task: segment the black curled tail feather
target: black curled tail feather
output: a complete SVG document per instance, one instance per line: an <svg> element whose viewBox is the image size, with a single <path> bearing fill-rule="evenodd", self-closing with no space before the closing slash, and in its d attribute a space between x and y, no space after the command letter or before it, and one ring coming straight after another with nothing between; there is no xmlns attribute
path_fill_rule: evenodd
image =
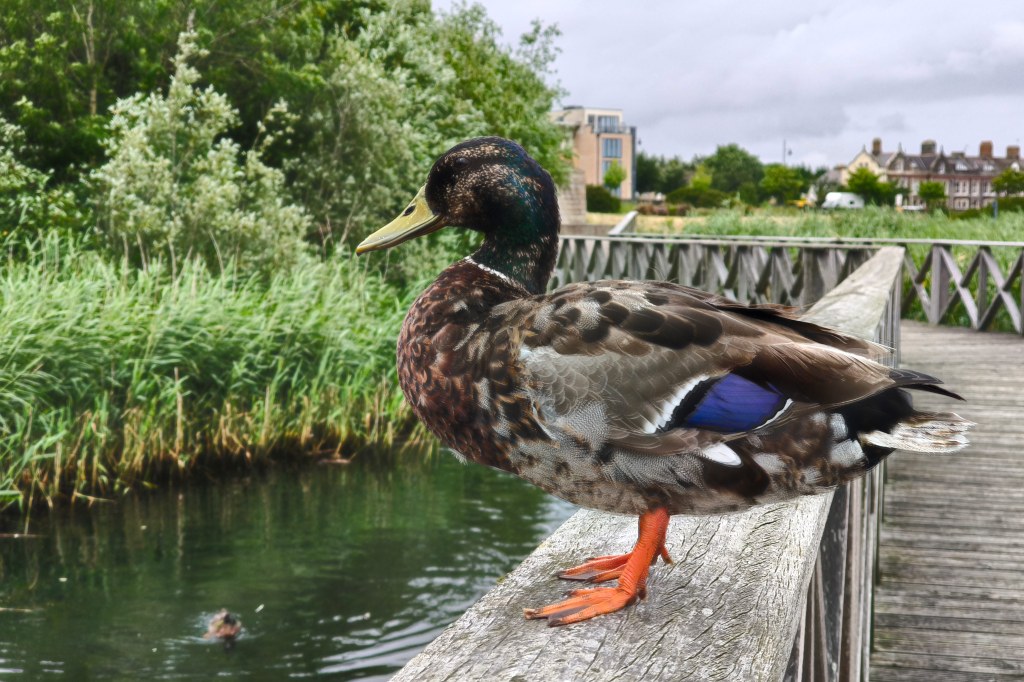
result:
<svg viewBox="0 0 1024 682"><path fill-rule="evenodd" d="M963 397L956 393L939 385L943 382L936 377L909 369L891 369L888 377L899 387L925 391L964 401Z"/></svg>

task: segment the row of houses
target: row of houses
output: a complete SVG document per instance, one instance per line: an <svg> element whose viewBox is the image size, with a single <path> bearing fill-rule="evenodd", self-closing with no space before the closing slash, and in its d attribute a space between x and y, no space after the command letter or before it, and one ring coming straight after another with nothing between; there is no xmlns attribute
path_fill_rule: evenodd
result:
<svg viewBox="0 0 1024 682"><path fill-rule="evenodd" d="M883 151L881 138L874 138L870 150L863 148L848 165L835 168L836 179L844 186L852 172L865 167L884 181L891 182L903 189L903 206L920 206L924 204L918 193L921 182L939 182L945 185L949 209L960 210L989 206L997 196L991 181L1006 169L1021 170L1020 145L1008 145L1004 157L995 156L992 141L981 141L977 156L971 156L961 151L947 153L936 145L934 140L922 141L919 153L908 153L899 145L896 151Z"/></svg>
<svg viewBox="0 0 1024 682"><path fill-rule="evenodd" d="M919 153L907 152L898 144L896 151L884 151L881 138L874 138L870 150L865 146L849 164L838 166L829 173L829 178L845 186L852 172L865 167L884 181L893 183L902 188L901 199L902 206L924 206L919 194L920 183L927 181L944 183L949 209L964 210L989 206L997 196L991 184L993 179L1008 168L1021 170L1020 145L1008 145L1003 156L995 156L992 140L981 141L977 156L962 151L946 152L932 140L922 141ZM625 178L619 186L611 189L614 195L630 200L636 196L636 127L625 124L622 109L570 106L551 114L554 121L566 127L570 134L576 172L583 184L602 185L609 169L615 163L625 170Z"/></svg>

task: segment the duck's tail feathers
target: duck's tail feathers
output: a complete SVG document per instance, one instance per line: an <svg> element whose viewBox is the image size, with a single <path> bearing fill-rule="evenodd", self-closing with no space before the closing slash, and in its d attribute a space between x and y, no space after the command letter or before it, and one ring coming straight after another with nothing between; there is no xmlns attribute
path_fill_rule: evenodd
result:
<svg viewBox="0 0 1024 682"><path fill-rule="evenodd" d="M938 385L943 382L939 379L930 375L904 368L895 368L889 371L889 378L893 380L896 385L901 387L930 392L959 400L965 400L962 396L948 389Z"/></svg>
<svg viewBox="0 0 1024 682"><path fill-rule="evenodd" d="M860 438L863 442L880 447L916 452L941 453L949 453L959 451L968 445L967 432L976 424L953 413L939 413L917 412L902 419L887 431L877 430L860 434Z"/></svg>

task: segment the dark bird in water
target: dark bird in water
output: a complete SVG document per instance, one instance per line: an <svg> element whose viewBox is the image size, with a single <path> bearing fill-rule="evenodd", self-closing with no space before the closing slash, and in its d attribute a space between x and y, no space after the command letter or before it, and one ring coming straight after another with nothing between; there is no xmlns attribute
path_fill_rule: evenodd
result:
<svg viewBox="0 0 1024 682"><path fill-rule="evenodd" d="M242 628L242 624L240 620L226 609L222 609L213 616L209 622L207 631L204 635L204 639L218 639L228 642L233 641L239 634Z"/></svg>
<svg viewBox="0 0 1024 682"><path fill-rule="evenodd" d="M400 384L415 413L444 444L462 457L512 473L567 501L592 509L639 516L639 538L631 553L596 558L560 574L562 578L618 584L574 591L566 601L524 612L527 618L547 618L550 625L573 623L618 610L643 596L649 567L658 557L670 562L664 541L672 514L719 514L826 491L866 473L895 449L947 453L964 448L970 423L954 414L916 411L907 388L960 398L929 375L885 366L869 358L880 351L876 344L798 319L793 309L774 305L747 305L704 291L661 281L587 281L545 292L558 252L559 217L553 180L517 143L492 136L459 143L436 160L422 189L399 217L360 243L357 253L386 249L450 225L483 233L483 245L471 256L452 264L421 294L407 314L398 340L397 359Z"/></svg>

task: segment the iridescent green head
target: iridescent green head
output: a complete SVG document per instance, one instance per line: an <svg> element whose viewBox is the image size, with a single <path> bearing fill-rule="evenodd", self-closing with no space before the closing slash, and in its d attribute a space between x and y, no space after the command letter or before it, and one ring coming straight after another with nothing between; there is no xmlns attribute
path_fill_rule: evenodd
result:
<svg viewBox="0 0 1024 682"><path fill-rule="evenodd" d="M557 255L559 218L554 185L548 173L516 143L499 137L483 137L460 143L441 156L431 168L426 184L409 205L396 219L370 236L357 247L357 253L389 248L410 239L450 226L474 230L484 235L484 243L473 257L477 262L509 275L535 294L544 289Z"/></svg>

